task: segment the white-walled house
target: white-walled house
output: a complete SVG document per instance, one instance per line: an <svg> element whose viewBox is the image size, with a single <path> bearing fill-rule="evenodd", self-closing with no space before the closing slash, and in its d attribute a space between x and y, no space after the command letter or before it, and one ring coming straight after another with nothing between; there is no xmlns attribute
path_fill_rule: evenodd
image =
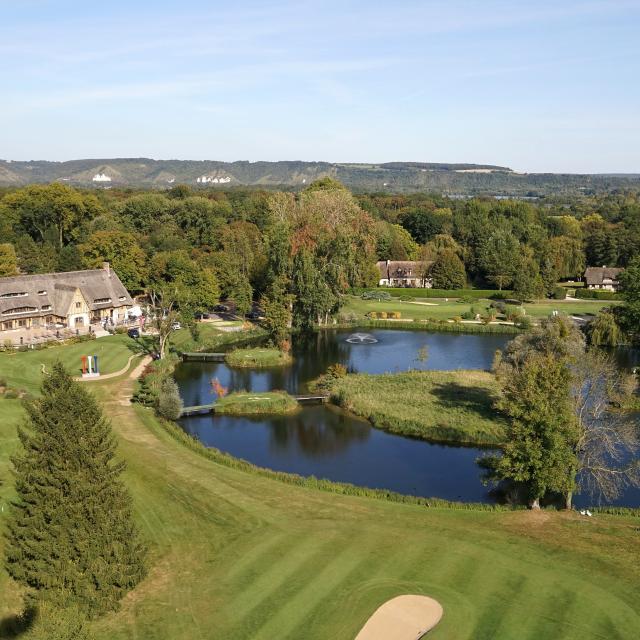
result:
<svg viewBox="0 0 640 640"><path fill-rule="evenodd" d="M617 291L619 288L619 274L624 270L621 268L612 268L604 266L600 267L588 267L585 272L584 277L587 288L592 289L597 289L613 291Z"/></svg>
<svg viewBox="0 0 640 640"><path fill-rule="evenodd" d="M417 288L431 288L432 284L431 279L425 274L430 264L423 261L397 261L383 260L376 263L379 273L379 286Z"/></svg>

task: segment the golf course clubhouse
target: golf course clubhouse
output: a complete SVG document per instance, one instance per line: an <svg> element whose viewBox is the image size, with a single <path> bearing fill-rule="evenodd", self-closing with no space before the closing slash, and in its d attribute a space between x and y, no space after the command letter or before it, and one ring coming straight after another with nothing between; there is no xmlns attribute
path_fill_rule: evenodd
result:
<svg viewBox="0 0 640 640"><path fill-rule="evenodd" d="M133 304L132 299L115 272L106 261L101 269L43 274L23 275L0 278L0 331L25 328L47 327L51 325L73 328L85 327L93 323L108 321L114 325L126 320L128 310Z"/></svg>

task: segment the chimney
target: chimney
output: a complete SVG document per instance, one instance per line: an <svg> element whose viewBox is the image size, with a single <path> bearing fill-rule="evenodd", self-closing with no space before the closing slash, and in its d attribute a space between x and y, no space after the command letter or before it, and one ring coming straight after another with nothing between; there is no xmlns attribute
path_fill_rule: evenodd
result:
<svg viewBox="0 0 640 640"><path fill-rule="evenodd" d="M107 261L106 261L102 263L102 267L106 272L108 277L112 276L111 275L110 270L110 263Z"/></svg>

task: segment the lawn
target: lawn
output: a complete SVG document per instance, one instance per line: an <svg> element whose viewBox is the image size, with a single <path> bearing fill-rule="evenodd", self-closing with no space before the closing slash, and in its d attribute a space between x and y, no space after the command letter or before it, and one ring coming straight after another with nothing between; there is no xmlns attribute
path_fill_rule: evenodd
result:
<svg viewBox="0 0 640 640"><path fill-rule="evenodd" d="M230 367L243 368L264 368L286 366L292 362L292 358L290 354L274 348L266 348L257 347L253 348L241 348L230 351L226 356L226 362Z"/></svg>
<svg viewBox="0 0 640 640"><path fill-rule="evenodd" d="M470 444L493 445L503 443L506 436L506 425L492 407L498 392L498 386L493 375L483 371L416 371L377 375L351 374L333 381L330 386L332 398L337 404L370 421L374 426L393 432L433 441Z"/></svg>
<svg viewBox="0 0 640 640"><path fill-rule="evenodd" d="M459 316L470 310L472 306L483 311L490 304L490 300L479 300L473 303L459 303L452 299L447 300L439 299L418 300L411 302L405 302L395 299L387 301L372 301L353 296L347 296L345 305L341 309L341 315L353 314L359 318L364 318L366 314L372 311L400 311L402 319L425 320L429 319L446 320ZM547 317L555 310L565 314L597 314L602 307L611 306L611 302L591 300L569 301L546 300L524 304L527 315L537 319Z"/></svg>
<svg viewBox="0 0 640 640"><path fill-rule="evenodd" d="M427 594L441 601L445 617L428 638L466 640L580 640L608 638L636 640L640 631L640 541L637 518L606 516L589 518L554 512L493 512L422 507L360 497L343 496L288 484L213 462L179 442L158 423L150 409L121 403L123 396L131 393L132 380L119 378L91 385L111 417L121 456L127 461L125 480L132 493L138 522L150 546L152 565L148 578L124 600L122 610L93 624L96 640L183 640L221 638L236 640L352 640L371 613L385 600L402 593ZM5 484L0 489L2 500L11 492L6 456L15 445L16 403L0 399L0 462ZM17 592L0 568L0 619L17 612ZM0 529L6 512L0 512Z"/></svg>
<svg viewBox="0 0 640 640"><path fill-rule="evenodd" d="M38 388L43 363L48 371L55 361L60 360L73 375L81 375L81 355L97 355L100 372L104 374L110 373L120 370L127 364L129 357L139 352L140 348L136 341L124 335L115 335L70 345L56 346L45 349L22 352L0 352L0 378L5 378L10 386L32 392Z"/></svg>
<svg viewBox="0 0 640 640"><path fill-rule="evenodd" d="M252 393L240 392L232 393L217 400L215 408L216 413L228 415L273 414L288 414L297 411L299 407L297 400L285 392L277 391L272 392Z"/></svg>

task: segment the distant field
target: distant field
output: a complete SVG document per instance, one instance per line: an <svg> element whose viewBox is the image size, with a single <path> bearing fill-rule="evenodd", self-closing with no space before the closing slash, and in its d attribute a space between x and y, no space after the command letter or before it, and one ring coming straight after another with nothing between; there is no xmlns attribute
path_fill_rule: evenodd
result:
<svg viewBox="0 0 640 640"><path fill-rule="evenodd" d="M463 314L473 307L483 310L490 305L490 301L480 299L472 304L440 299L418 300L411 302L403 302L394 299L389 301L372 301L353 296L347 296L346 303L341 309L342 314L352 313L359 317L364 317L369 311L399 311L404 319L423 320L427 319L446 320ZM602 308L616 303L592 300L566 301L546 300L540 302L525 304L524 306L528 315L534 318L541 318L548 317L555 309L564 314L596 314Z"/></svg>

